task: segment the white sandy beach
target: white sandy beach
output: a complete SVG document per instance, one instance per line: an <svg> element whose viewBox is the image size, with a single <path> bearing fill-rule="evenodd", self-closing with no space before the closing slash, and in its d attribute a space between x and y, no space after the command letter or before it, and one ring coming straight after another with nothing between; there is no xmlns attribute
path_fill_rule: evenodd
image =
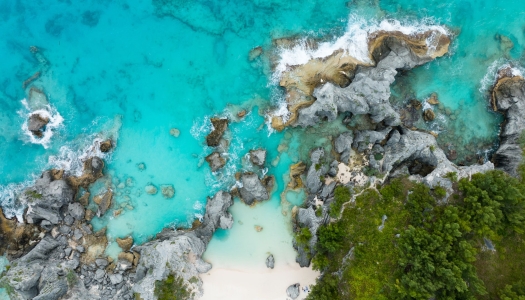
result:
<svg viewBox="0 0 525 300"><path fill-rule="evenodd" d="M301 293L298 299L305 299L306 293L302 291L303 286L308 286L315 283L315 279L319 276L320 273L309 268L302 268L297 264L294 265L284 264L282 265L276 265L274 269L260 268L233 269L219 268L213 268L210 272L201 275L203 282L204 296L200 299L205 300L219 300L223 299L234 300L244 300L248 299L255 300L285 300L290 299L286 294L286 289L292 284L297 283L301 284Z"/></svg>

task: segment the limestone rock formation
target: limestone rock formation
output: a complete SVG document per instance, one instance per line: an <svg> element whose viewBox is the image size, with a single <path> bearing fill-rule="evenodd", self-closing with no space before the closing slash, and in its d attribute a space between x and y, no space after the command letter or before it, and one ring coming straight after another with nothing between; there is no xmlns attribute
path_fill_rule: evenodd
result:
<svg viewBox="0 0 525 300"><path fill-rule="evenodd" d="M206 156L205 160L207 161L213 173L225 166L226 162L226 159L222 157L220 153L216 152L214 152L207 156Z"/></svg>
<svg viewBox="0 0 525 300"><path fill-rule="evenodd" d="M269 199L269 194L266 188L255 173L251 172L247 172L242 174L241 178L242 186L239 191L241 198L246 204L251 205L255 203L255 202L267 200Z"/></svg>
<svg viewBox="0 0 525 300"><path fill-rule="evenodd" d="M222 137L228 126L228 119L212 118L210 120L213 126L213 130L210 133L206 138L206 141L208 146L213 147L219 146L220 142L220 140Z"/></svg>
<svg viewBox="0 0 525 300"><path fill-rule="evenodd" d="M254 150L250 150L249 155L250 153L250 160L252 164L259 166L264 166L266 159L267 151L264 149L256 149Z"/></svg>
<svg viewBox="0 0 525 300"><path fill-rule="evenodd" d="M523 132L525 128L525 80L522 76L514 75L512 69L507 68L499 71L497 82L493 88L492 97L492 105L493 109L505 115L505 121L502 126L500 134L500 145L492 159L497 169L500 169L514 176L518 176L517 169L522 162L523 150Z"/></svg>
<svg viewBox="0 0 525 300"><path fill-rule="evenodd" d="M49 119L41 116L37 113L33 113L29 118L28 123L28 130L34 135L38 137L42 137L44 127L49 123Z"/></svg>

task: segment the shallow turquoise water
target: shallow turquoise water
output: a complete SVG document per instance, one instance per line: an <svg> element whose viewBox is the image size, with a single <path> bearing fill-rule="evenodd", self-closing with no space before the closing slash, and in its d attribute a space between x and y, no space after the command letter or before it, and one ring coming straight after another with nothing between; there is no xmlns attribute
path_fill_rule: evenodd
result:
<svg viewBox="0 0 525 300"><path fill-rule="evenodd" d="M274 218L286 223L288 219L280 216L280 194L284 187L288 165L298 160L314 144L321 145L323 141L295 129L291 141L283 133L270 135L262 117L266 108L278 100L280 93L270 82L272 39L290 36L323 37L328 40L343 35L349 20L369 22L387 17L398 18L406 23L427 18L427 22L446 25L457 34L450 55L408 73L403 89L407 95L401 95L393 88L397 97L414 97L421 100L436 91L442 103L453 110L462 109L455 120L444 120L447 129L455 131L448 140L460 141L452 146L460 148L475 136L482 147L472 151L489 149L496 140L499 118L487 110L485 92L492 79L491 75L482 83L491 66L524 59L525 31L525 7L518 1L506 1L504 7L497 1L452 1L447 4L439 1L379 1L378 5L365 1L184 1L88 1L81 3L62 1L4 1L0 3L0 55L5 58L0 66L0 171L0 201L9 213L14 213L13 186L7 184L28 182L43 169L66 161L67 154L73 157L89 146L95 134L113 127L122 119L117 148L108 159L111 182L102 182L91 191L95 194L103 187L114 188L118 207L123 206L119 217L110 215L92 220L96 230L107 225L110 238L132 234L138 243L143 242L166 226L187 227L203 213L207 197L233 183L233 173L243 170L242 158L251 148L262 147L269 149L267 173L276 177L278 186L269 202L256 208L234 208L234 217L241 221L246 214L255 214L263 224ZM48 148L30 143L20 127L24 121L22 99L27 96L21 86L23 81L43 67L29 49L34 44L49 63L36 85L44 90L51 104L65 118L62 127L56 131ZM230 125L231 144L227 169L219 175L212 175L203 158L212 151L204 146L204 137L209 131L208 117L215 115L234 115L241 108L251 112L244 120ZM230 232L221 231L213 240L207 255L224 254L247 233L238 222ZM155 185L172 184L177 192L172 200L146 194L144 188L149 182ZM501 48L496 33L509 37L515 46L508 52ZM248 52L259 45L265 50L262 56L250 61ZM280 143L288 143L291 150L276 160ZM303 200L301 195L288 195L289 201L297 205ZM171 128L178 128L181 133L177 139L169 134ZM290 233L286 232L275 239L289 241ZM114 255L118 250L113 243L109 251ZM147 168L142 171L136 166L143 162Z"/></svg>

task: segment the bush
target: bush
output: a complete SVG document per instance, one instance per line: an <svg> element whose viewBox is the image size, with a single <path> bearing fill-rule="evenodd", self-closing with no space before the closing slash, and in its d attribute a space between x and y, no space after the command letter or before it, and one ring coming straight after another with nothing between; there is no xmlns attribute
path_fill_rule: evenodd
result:
<svg viewBox="0 0 525 300"><path fill-rule="evenodd" d="M338 186L335 188L334 195L334 199L330 207L330 213L329 213L332 218L336 218L340 216L340 212L344 203L350 200L351 196L351 192L349 188L345 186Z"/></svg>
<svg viewBox="0 0 525 300"><path fill-rule="evenodd" d="M156 281L155 284L154 294L157 296L158 300L179 300L190 299L191 295L186 284L185 284L183 278L170 274L165 280L161 281Z"/></svg>
<svg viewBox="0 0 525 300"><path fill-rule="evenodd" d="M312 233L310 231L308 227L304 227L300 229L296 236L296 241L298 244L299 245L303 246L307 246L309 242L312 237Z"/></svg>

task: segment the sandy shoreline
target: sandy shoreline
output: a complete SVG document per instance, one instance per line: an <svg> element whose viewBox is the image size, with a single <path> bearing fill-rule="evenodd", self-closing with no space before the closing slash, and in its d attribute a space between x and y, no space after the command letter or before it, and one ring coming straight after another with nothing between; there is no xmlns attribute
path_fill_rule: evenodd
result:
<svg viewBox="0 0 525 300"><path fill-rule="evenodd" d="M203 282L204 296L200 299L205 300L219 300L223 299L236 300L236 299L243 300L247 299L256 300L285 300L290 299L286 294L286 289L292 284L297 283L301 283L301 295L296 299L305 299L306 293L302 291L303 286L308 286L315 283L315 279L319 276L320 273L309 268L302 268L297 264L287 264L276 265L274 269L262 268L248 268L244 269L222 268L214 268L209 272L201 275Z"/></svg>

